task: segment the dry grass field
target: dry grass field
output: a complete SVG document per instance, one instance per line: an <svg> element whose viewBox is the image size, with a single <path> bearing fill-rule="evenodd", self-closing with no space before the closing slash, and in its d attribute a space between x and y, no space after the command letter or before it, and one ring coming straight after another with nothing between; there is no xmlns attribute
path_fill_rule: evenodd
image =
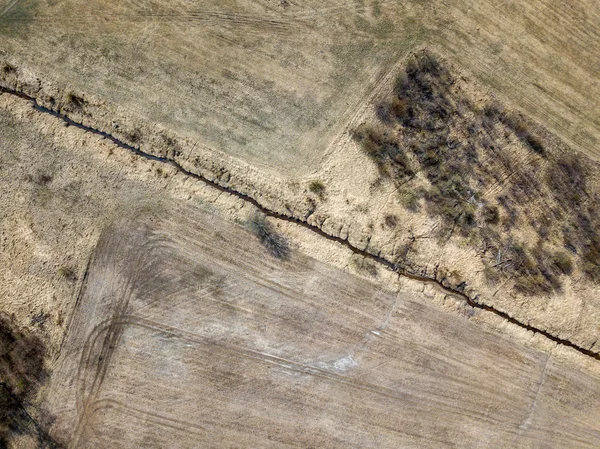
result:
<svg viewBox="0 0 600 449"><path fill-rule="evenodd" d="M317 166L325 148L374 88L381 77L408 51L423 45L435 45L504 100L520 108L581 151L598 157L600 133L599 99L600 41L600 14L593 0L572 3L549 0L530 2L478 1L366 1L294 2L270 0L201 2L140 0L134 1L71 0L64 2L25 0L4 0L0 5L0 57L33 71L37 77L65 85L69 89L95 95L127 108L130 112L194 138L209 148L290 174Z"/></svg>
<svg viewBox="0 0 600 449"><path fill-rule="evenodd" d="M214 150L256 163L262 163L285 173L294 173L316 165L324 148L373 87L381 75L404 53L418 43L414 13L409 5L397 9L392 17L374 13L374 7L306 2L300 7L291 4L284 8L276 2L209 1L198 3L182 1L95 1L41 2L19 1L0 18L1 55L36 72L37 76L68 85L70 89L95 95L125 107L132 113L161 124L185 136L190 136Z"/></svg>
<svg viewBox="0 0 600 449"><path fill-rule="evenodd" d="M596 158L600 157L600 81L597 75L600 70L600 12L595 1L564 2L552 0L525 2L485 1L448 1L446 7L437 9L438 17L434 41L450 55L457 65L477 78L495 94L510 104L520 108L528 115L545 126L575 148Z"/></svg>
<svg viewBox="0 0 600 449"><path fill-rule="evenodd" d="M271 256L247 230L186 207L171 210L168 219L145 216L108 227L96 248L83 295L76 307L67 340L50 386L49 407L55 414L51 434L71 447L101 448L158 447L378 447L588 447L596 447L600 442L598 407L600 388L597 377L575 372L539 351L522 348L496 333L485 332L463 318L447 316L409 294L391 294L362 279L340 271L293 251L285 262Z"/></svg>
<svg viewBox="0 0 600 449"><path fill-rule="evenodd" d="M0 0L0 279L0 448L240 447L456 447L591 448L600 446L600 83L600 11L596 1L375 0Z"/></svg>

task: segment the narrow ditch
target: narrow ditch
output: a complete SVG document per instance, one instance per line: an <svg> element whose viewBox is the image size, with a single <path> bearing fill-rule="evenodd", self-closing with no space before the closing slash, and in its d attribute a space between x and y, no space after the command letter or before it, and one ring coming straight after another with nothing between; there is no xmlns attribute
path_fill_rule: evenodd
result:
<svg viewBox="0 0 600 449"><path fill-rule="evenodd" d="M69 125L102 137L109 140L119 147L126 149L145 159L168 164L185 175L202 182L218 190L235 196L251 204L267 216L300 225L329 240L340 244L357 254L380 264L404 277L431 285L443 293L463 300L472 308L486 311L494 314L521 328L543 336L559 345L571 348L586 356L600 361L600 354L580 346L570 341L554 335L544 330L522 322L512 317L507 313L478 301L478 295L472 298L460 290L445 285L442 280L417 274L403 267L380 256L369 253L354 246L346 240L326 233L318 227L302 220L272 211L264 207L252 197L232 189L223 186L201 175L188 171L177 162L167 158L155 156L144 152L103 131L82 124L74 121L67 116L40 105L35 98L15 90L0 86L0 93L6 93L30 101L37 111L54 116Z"/></svg>

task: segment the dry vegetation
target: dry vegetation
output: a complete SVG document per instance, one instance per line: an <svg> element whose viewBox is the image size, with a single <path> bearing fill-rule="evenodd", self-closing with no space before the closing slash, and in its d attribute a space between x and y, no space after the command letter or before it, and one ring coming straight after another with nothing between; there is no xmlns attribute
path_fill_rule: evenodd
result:
<svg viewBox="0 0 600 449"><path fill-rule="evenodd" d="M32 410L28 410L28 403L35 395L39 387L47 379L48 373L44 363L45 345L40 338L25 330L17 329L10 318L0 315L0 448L9 447L9 443L16 437L28 436L36 443L38 448L53 448L59 446L51 439L30 414Z"/></svg>
<svg viewBox="0 0 600 449"><path fill-rule="evenodd" d="M401 202L409 210L416 212L422 209L441 221L439 236L443 241L458 232L469 244L481 249L488 279L494 282L504 278L513 278L516 291L527 294L548 293L562 289L561 277L578 269L594 280L600 279L600 242L598 235L600 212L597 193L589 188L587 169L574 154L547 151L542 140L522 116L506 111L498 102L481 106L474 105L458 86L452 73L432 54L424 51L408 61L406 69L397 77L393 97L376 105L377 123L360 127L353 133L365 152L377 165L381 176L392 180L399 189Z"/></svg>
<svg viewBox="0 0 600 449"><path fill-rule="evenodd" d="M226 174L239 161L272 167L283 179L303 182L307 218L362 244L361 227L345 219L382 213L363 227L371 234L378 219L391 236L401 236L407 216L433 219L440 246L431 245L419 255L435 260L443 243L452 238L482 257L486 279L522 295L544 296L571 288L565 281L568 276L596 283L600 280L599 197L591 168L572 152L559 152L531 122L495 101L481 104L461 90L460 80L434 55L420 52L397 79L393 95L376 105L377 120L353 133L384 179L398 188L397 199L406 210L370 207L366 189L347 195L348 208L335 209L343 189L329 171L315 172L328 145L362 114L399 59L418 46L427 45L453 58L460 68L577 149L598 157L600 130L598 69L600 12L593 0L574 3L542 0L532 2L422 1L293 2L264 0L234 2L171 0L112 2L104 0L10 0L0 4L0 84L30 93L45 105L150 152L160 138L172 157L203 163L193 167ZM122 357L120 365L99 354L84 361L80 354L94 326L106 318L95 306L102 300L120 307L126 298L117 281L134 263L111 258L128 245L134 254L137 230L121 241L118 233L110 237L109 268L95 266L96 288L115 288L115 296L91 288L78 310L81 334L71 331L71 361L61 366L52 404L60 426L51 427L51 414L35 412L55 336L44 343L0 317L0 448L26 437L40 447L56 447L46 433L69 442L75 422L83 423L90 447L171 447L187 440L190 447L231 445L257 447L287 443L305 447L365 447L365 436L380 437L391 429L389 440L373 440L372 447L457 444L505 447L523 443L597 447L597 379L579 378L572 365L562 369L542 355L427 307L386 296L363 281L291 253L287 239L260 213L245 224L262 246L236 228L213 234L214 223L191 220L184 225L165 214L177 245L168 256L149 260L151 295L134 298L145 319L170 331L138 331L133 315L123 330L133 338L102 346ZM71 306L70 298L92 241L111 210L137 203L137 188L144 192L169 175L157 165L150 181L141 165L127 167L108 150L106 158L86 139L44 122L44 131L67 140L68 153L54 145L25 144L31 129L18 129L0 117L15 136L1 135L3 183L7 186L5 216L3 298L8 307L26 303L20 319L35 328L61 327ZM573 340L597 347L596 302L576 292L577 302L565 302L539 319L533 296L507 305L508 313ZM223 176L222 185L251 192L267 199L270 187L293 214L294 203L268 171L248 171L244 164L236 176ZM106 378L107 390L89 391L71 386L101 373L104 366L119 375ZM378 276L377 265L357 256L352 268L368 276ZM117 408L100 408L111 391L121 392ZM213 279L191 267L220 265ZM178 192L189 200L204 196L188 185ZM484 276L461 277L456 289ZM349 361L358 364L339 377L338 369ZM368 237L365 248L375 248L382 240ZM223 165L212 162L221 152L228 155ZM416 238L411 228L404 258ZM77 410L74 400L83 398L87 410ZM33 121L29 104L20 119ZM561 319L567 308L579 318ZM152 420L163 417L168 425L156 426ZM183 152L185 137L193 150ZM133 415L141 412L143 428Z"/></svg>
<svg viewBox="0 0 600 449"><path fill-rule="evenodd" d="M290 249L287 240L281 235L276 232L263 214L257 213L248 221L248 229L256 235L260 242L273 257L283 260L287 260L290 255Z"/></svg>
<svg viewBox="0 0 600 449"><path fill-rule="evenodd" d="M30 69L44 81L56 81L66 95L50 94L63 112L90 120L86 107L95 98L106 100L149 122L150 126L157 123L181 135L188 136L212 149L252 162L268 164L283 172L316 165L326 145L356 111L381 74L387 72L399 53L406 53L413 44L411 38L421 30L414 26L413 11L407 4L374 14L375 5L327 4L313 0L284 6L270 0L243 2L165 0L130 2L68 0L64 2L19 0L0 19L0 78L11 81L15 75L1 72L3 61L14 60L16 69ZM133 133L132 138L122 133L129 143L138 146L147 135ZM108 132L118 132L110 122L99 127ZM27 27L28 33L16 32Z"/></svg>
<svg viewBox="0 0 600 449"><path fill-rule="evenodd" d="M324 199L326 189L324 184L322 181L318 180L314 180L310 182L309 187L310 192L311 192L319 197L320 200Z"/></svg>
<svg viewBox="0 0 600 449"><path fill-rule="evenodd" d="M374 283L296 252L286 263L266 255L263 247L246 230L186 204L176 204L166 213L125 220L104 232L88 273L88 283L71 321L72 327L49 388L48 404L59 413L51 432L74 448L345 448L461 448L488 447L598 447L600 389L597 378L573 371L572 366L549 360L547 355L433 307L407 292L390 293ZM367 275L377 271L370 260L356 257L351 261Z"/></svg>

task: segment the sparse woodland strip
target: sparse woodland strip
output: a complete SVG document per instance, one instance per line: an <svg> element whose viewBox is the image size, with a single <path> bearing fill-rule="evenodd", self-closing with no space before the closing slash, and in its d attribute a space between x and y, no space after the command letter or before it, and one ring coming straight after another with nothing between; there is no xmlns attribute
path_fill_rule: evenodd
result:
<svg viewBox="0 0 600 449"><path fill-rule="evenodd" d="M579 155L549 147L534 133L524 117L506 109L498 102L473 102L452 73L436 56L425 50L411 57L396 79L393 91L376 108L376 119L362 124L352 133L362 150L378 168L380 180L397 185L400 202L408 211L437 220L440 224L437 233L440 240L447 241L452 237L479 252L487 281L493 284L512 280L510 290L521 296L545 295L562 292L564 280L578 271L590 282L600 281L600 198L593 184L590 170ZM402 187L410 180L410 189Z"/></svg>
<svg viewBox="0 0 600 449"><path fill-rule="evenodd" d="M169 158L151 155L119 139L108 133L74 121L67 116L40 105L35 98L16 90L0 86L0 93L9 94L30 101L37 111L54 116L69 125L102 137L111 141L116 145L146 159L170 165L183 174L206 184L222 192L226 192L251 204L266 216L282 220L300 225L331 241L339 243L356 254L374 261L380 264L404 277L431 285L448 295L462 299L472 308L486 311L494 314L523 329L543 336L557 344L573 349L584 355L600 361L600 353L595 352L554 335L546 331L522 322L512 317L508 313L483 303L479 302L479 295L471 297L460 290L450 287L443 280L413 272L397 263L392 262L382 257L360 249L351 244L348 240L328 234L319 227L297 218L267 209L251 196L237 191L230 187L226 187L199 174L191 172L175 161Z"/></svg>

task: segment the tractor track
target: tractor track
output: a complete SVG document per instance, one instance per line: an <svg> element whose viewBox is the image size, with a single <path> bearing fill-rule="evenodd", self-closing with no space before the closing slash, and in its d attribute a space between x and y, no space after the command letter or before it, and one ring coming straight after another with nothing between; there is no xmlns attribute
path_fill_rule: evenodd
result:
<svg viewBox="0 0 600 449"><path fill-rule="evenodd" d="M93 338L112 331L114 326L124 329L128 327L135 327L155 332L197 345L202 345L207 348L218 348L219 352L228 352L237 356L274 366L278 366L305 375L315 377L333 384L342 385L353 389L365 391L384 397L405 401L410 401L410 395L403 391L392 387L370 382L359 377L354 377L295 360L232 343L227 343L178 328L136 315L125 315L116 320L102 322L95 330L96 334ZM87 414L93 414L98 403L106 402L105 398L98 399L98 394L93 396L93 400L89 401L89 396L77 386L77 394L85 397L84 401L89 403ZM447 405L442 401L424 396L418 396L418 401L429 404L433 407L442 408ZM95 367L93 354L88 354L86 360L82 359L81 369L89 369ZM465 411L465 415L475 420L478 415ZM486 417L490 423L501 423L501 421L491 417ZM187 424L183 421L173 419L172 421L182 424ZM156 417L165 417L157 414Z"/></svg>
<svg viewBox="0 0 600 449"><path fill-rule="evenodd" d="M376 262L404 277L430 285L445 294L462 300L470 307L492 313L513 324L525 330L542 336L559 345L573 349L581 354L594 359L600 361L600 353L596 352L517 319L513 317L506 312L479 301L479 295L471 297L462 290L449 286L444 280L418 273L380 256L354 246L348 240L328 234L317 226L295 217L273 211L260 204L255 198L243 193L222 185L199 174L191 172L172 159L156 156L145 152L140 149L125 142L104 131L77 122L65 115L40 105L36 98L16 90L0 86L0 93L12 95L30 101L36 111L51 115L61 120L66 124L109 140L119 147L127 150L145 159L166 164L171 166L184 175L202 182L220 191L234 196L246 202L251 204L266 216L300 225L326 239L340 244L358 255Z"/></svg>

